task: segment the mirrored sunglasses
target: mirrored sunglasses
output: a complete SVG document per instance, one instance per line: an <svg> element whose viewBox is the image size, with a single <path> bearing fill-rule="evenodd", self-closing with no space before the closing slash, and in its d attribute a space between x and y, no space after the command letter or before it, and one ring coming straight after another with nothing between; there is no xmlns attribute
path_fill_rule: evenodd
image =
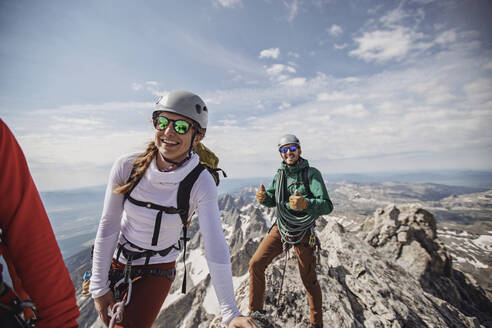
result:
<svg viewBox="0 0 492 328"><path fill-rule="evenodd" d="M184 120L179 119L177 120L171 120L164 116L158 116L154 118L154 127L158 130L162 131L166 129L169 124L172 123L174 130L179 134L185 134L189 131L191 127L190 123Z"/></svg>
<svg viewBox="0 0 492 328"><path fill-rule="evenodd" d="M279 151L284 154L287 153L288 150L292 151L290 152L295 152L299 147L296 145L292 145L288 146L285 146L280 148Z"/></svg>

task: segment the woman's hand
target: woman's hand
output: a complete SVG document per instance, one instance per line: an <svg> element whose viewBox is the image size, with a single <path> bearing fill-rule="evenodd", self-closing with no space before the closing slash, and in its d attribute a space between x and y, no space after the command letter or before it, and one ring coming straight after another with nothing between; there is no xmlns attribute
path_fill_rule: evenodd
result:
<svg viewBox="0 0 492 328"><path fill-rule="evenodd" d="M236 317L229 323L228 328L260 328L255 324L254 320L249 317L239 316L237 317Z"/></svg>
<svg viewBox="0 0 492 328"><path fill-rule="evenodd" d="M108 306L112 307L115 303L114 296L111 290L107 292L107 293L100 297L94 299L94 303L96 311L98 312L99 316L105 325L108 326L109 324L110 319L108 315Z"/></svg>

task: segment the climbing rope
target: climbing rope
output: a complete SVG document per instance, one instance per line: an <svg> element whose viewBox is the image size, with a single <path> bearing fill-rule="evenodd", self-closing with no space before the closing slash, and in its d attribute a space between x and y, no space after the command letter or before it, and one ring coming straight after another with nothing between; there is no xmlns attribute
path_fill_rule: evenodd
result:
<svg viewBox="0 0 492 328"><path fill-rule="evenodd" d="M123 314L125 305L125 301L123 300L119 302L116 302L113 306L112 310L111 319L108 328L114 328L115 324L117 323L121 323L123 319Z"/></svg>
<svg viewBox="0 0 492 328"><path fill-rule="evenodd" d="M287 196L287 190L284 170L280 169L278 172L278 177L276 185L276 194L275 192L277 215L277 223L279 228L279 232L284 243L293 245L299 243L315 223L317 217L308 214L300 216L296 216L288 209L286 205L288 201Z"/></svg>

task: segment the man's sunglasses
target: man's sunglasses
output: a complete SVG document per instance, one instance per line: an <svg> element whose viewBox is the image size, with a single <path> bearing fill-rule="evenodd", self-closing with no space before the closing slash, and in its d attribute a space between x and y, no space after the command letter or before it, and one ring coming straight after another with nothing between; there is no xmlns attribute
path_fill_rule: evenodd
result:
<svg viewBox="0 0 492 328"><path fill-rule="evenodd" d="M288 150L292 151L290 152L294 152L300 147L296 145L291 145L289 146L285 146L280 148L279 151L283 154L287 153Z"/></svg>
<svg viewBox="0 0 492 328"><path fill-rule="evenodd" d="M187 133L190 129L192 125L188 122L184 120L179 119L177 120L173 120L169 119L164 116L158 116L154 118L153 122L156 129L161 131L165 130L170 123L172 123L174 129L177 133L182 135Z"/></svg>

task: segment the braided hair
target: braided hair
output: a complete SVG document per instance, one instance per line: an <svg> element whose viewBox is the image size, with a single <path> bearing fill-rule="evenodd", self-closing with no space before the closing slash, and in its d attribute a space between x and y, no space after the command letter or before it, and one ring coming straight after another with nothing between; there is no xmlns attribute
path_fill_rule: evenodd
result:
<svg viewBox="0 0 492 328"><path fill-rule="evenodd" d="M112 192L118 194L123 194L127 192L132 189L135 183L138 182L145 172L156 155L158 151L154 141L148 143L147 149L136 158L133 164L132 174L127 182L124 184L115 188Z"/></svg>

